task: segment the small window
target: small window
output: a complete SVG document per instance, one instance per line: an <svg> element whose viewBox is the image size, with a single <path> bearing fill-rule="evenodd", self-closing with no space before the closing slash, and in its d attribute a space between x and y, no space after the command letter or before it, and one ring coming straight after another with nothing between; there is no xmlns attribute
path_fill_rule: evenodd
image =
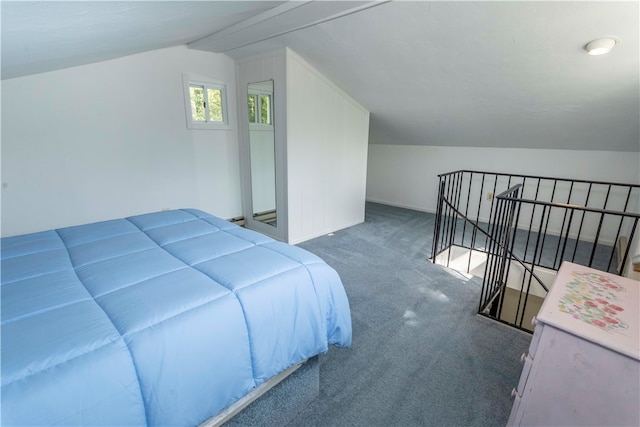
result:
<svg viewBox="0 0 640 427"><path fill-rule="evenodd" d="M266 125L272 125L272 94L270 93L257 92L251 91L248 96L249 121L251 124Z"/></svg>
<svg viewBox="0 0 640 427"><path fill-rule="evenodd" d="M248 99L249 121L251 123L257 123L257 115L258 95L256 94L249 94Z"/></svg>
<svg viewBox="0 0 640 427"><path fill-rule="evenodd" d="M186 74L182 76L185 89L185 105L187 112L187 126L191 129L229 129L228 124L226 98L226 89L224 85L210 81L196 80L193 75Z"/></svg>

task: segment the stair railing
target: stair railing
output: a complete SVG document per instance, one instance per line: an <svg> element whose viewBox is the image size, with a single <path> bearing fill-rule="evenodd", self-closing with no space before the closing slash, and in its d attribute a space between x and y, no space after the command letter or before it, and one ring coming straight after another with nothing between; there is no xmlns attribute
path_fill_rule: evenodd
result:
<svg viewBox="0 0 640 427"><path fill-rule="evenodd" d="M432 252L432 262L438 260L448 266L453 246L469 249L468 273L470 268L472 251L485 252L487 259L478 313L501 320L506 290L514 261L522 274L519 286L520 294L514 319L507 322L518 328L531 330L523 321L532 287L536 287L542 293L546 293L548 286L539 276L541 267L556 271L565 260L620 274L624 271L640 215L640 186L636 185L472 171L456 171L439 176L438 202ZM625 235L624 244L620 245L621 237ZM573 203L581 199L582 205ZM500 195L493 196L506 188Z"/></svg>

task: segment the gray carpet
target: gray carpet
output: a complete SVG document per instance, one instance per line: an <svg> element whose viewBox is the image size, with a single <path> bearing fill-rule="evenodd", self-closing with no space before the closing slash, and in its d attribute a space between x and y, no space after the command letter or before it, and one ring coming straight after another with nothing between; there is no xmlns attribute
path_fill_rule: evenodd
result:
<svg viewBox="0 0 640 427"><path fill-rule="evenodd" d="M476 315L481 283L478 279L468 280L452 271L430 263L427 259L430 255L434 215L377 204L367 203L365 223L299 245L318 255L337 270L341 276L351 304L353 327L353 346L349 349L332 348L320 358L320 396L291 422L289 426L504 426L512 404L510 393L517 383L521 369L520 356L527 349L532 336Z"/></svg>

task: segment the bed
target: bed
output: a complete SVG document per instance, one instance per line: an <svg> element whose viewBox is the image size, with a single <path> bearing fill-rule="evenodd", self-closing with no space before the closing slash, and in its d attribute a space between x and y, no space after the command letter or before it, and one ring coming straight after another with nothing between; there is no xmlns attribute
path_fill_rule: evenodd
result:
<svg viewBox="0 0 640 427"><path fill-rule="evenodd" d="M2 425L198 425L233 404L272 377L313 356L327 351L330 344L343 348L351 345L351 319L347 297L338 274L318 257L298 247L287 245L198 210L187 209L166 211L12 237L2 238L1 333L2 381Z"/></svg>

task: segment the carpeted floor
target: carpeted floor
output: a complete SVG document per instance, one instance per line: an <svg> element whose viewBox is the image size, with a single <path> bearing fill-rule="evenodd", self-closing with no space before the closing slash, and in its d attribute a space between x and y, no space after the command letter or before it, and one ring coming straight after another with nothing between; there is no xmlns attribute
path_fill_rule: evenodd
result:
<svg viewBox="0 0 640 427"><path fill-rule="evenodd" d="M476 315L481 283L478 279L466 280L463 276L427 261L430 254L434 215L377 204L368 203L365 223L299 245L318 255L337 270L341 276L351 304L353 327L353 346L349 349L332 348L320 358L320 396L291 422L289 426L502 426L506 423L512 403L510 392L517 384L521 370L520 355L527 350L532 336Z"/></svg>

